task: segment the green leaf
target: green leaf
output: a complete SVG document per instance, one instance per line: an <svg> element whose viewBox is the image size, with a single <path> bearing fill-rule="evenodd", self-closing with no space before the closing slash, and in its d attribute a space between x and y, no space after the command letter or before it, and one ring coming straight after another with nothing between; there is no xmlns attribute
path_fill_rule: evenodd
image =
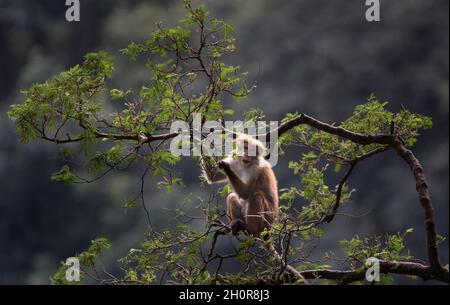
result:
<svg viewBox="0 0 450 305"><path fill-rule="evenodd" d="M112 89L111 88L110 93L112 99L116 99L123 98L125 96L125 92L121 91L123 90L116 89Z"/></svg>
<svg viewBox="0 0 450 305"><path fill-rule="evenodd" d="M51 176L51 180L58 181L62 181L67 184L70 183L72 183L76 181L76 177L73 173L72 174L68 165L64 165L58 172L52 174Z"/></svg>

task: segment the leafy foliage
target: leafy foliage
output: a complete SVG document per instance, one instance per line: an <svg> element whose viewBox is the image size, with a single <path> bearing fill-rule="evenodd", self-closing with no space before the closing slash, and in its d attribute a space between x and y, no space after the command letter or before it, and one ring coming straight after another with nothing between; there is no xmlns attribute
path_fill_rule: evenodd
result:
<svg viewBox="0 0 450 305"><path fill-rule="evenodd" d="M137 95L130 89L108 88L107 80L111 77L114 69L112 57L104 52L86 54L84 62L42 84L36 84L24 92L26 99L22 104L12 105L9 116L15 120L17 133L24 144L39 137L60 145L78 142L86 157L84 168L91 174L95 176L103 175L102 171L127 167L130 163L145 159L155 175L166 175L168 171L164 164L173 165L177 162L166 152L149 153L153 150L146 150L143 144L152 142L153 137L168 131L171 122L179 120L190 122L194 113L201 113L207 119L217 120L230 113L230 109L224 109L220 97L225 94L239 100L245 98L253 88L248 86L239 71L241 67L228 65L222 60L225 55L235 50L232 26L217 18L210 18L203 5L193 9L190 1L186 1L187 16L179 22L178 26L164 29L160 23L157 30L151 33L150 38L143 43L132 43L120 52L134 61L139 57L145 57L148 69L151 74L151 82L142 86ZM89 182L96 178L80 178L67 164L51 178L67 182ZM105 114L104 108L117 105L117 101L123 101L122 109L115 113ZM73 155L70 147L65 147L63 155L69 157Z"/></svg>
<svg viewBox="0 0 450 305"><path fill-rule="evenodd" d="M413 232L413 229L408 229L405 233L401 234L399 233L392 235L386 235L384 244L384 246L380 236L376 236L369 238L360 238L356 236L350 240L342 240L341 244L347 257L360 264L363 264L368 258L373 257L383 260L392 261L410 260L412 257L409 255L402 255L402 253L405 249L405 239L406 235Z"/></svg>
<svg viewBox="0 0 450 305"><path fill-rule="evenodd" d="M88 249L82 252L76 257L79 261L84 267L90 267L95 269L96 260L101 254L105 250L111 248L111 243L105 238L101 237L91 241L91 244ZM69 282L66 277L66 272L69 266L62 261L58 270L51 278L51 283L55 285L69 285L74 284L76 285L81 283L85 277L85 272L80 271L80 280L78 283L77 281Z"/></svg>
<svg viewBox="0 0 450 305"><path fill-rule="evenodd" d="M143 201L144 178L149 173L160 178L156 186L170 192L174 185L183 185L183 181L172 170L180 160L168 150L166 141L174 136L170 131L170 123L179 120L188 122L192 131L193 113L201 113L206 120L220 120L234 112L233 108L226 109L222 100L228 95L238 102L247 97L254 87L247 84L239 66L227 65L224 57L235 50L234 27L220 19L210 17L204 6L193 7L190 1L185 1L187 15L175 27L165 28L160 24L143 43L132 43L120 51L133 62L144 58L152 80L137 91L108 87L107 81L111 78L114 69L112 57L104 52L86 54L84 62L42 84L36 84L24 92L26 98L24 103L12 106L9 115L15 120L17 133L24 143L40 138L58 144L60 158L66 161L74 159L73 149L77 144L83 155L83 168L91 178L82 178L67 164L51 176L53 180L66 182L91 182L104 176L113 170L122 169L140 161L146 169L141 178L141 189L138 195L127 200L125 207L136 207L139 197ZM295 127L281 136L278 143L282 152L289 145L303 146L310 150L297 161L291 161L288 166L298 178L298 186L280 190L282 203L278 221L270 230L262 232L260 236L238 236L239 243L230 253L220 254L214 249L217 238L228 228L220 200L231 190L227 185L206 200L199 198L195 208L199 215L187 215L185 207L193 202L187 199L180 208L173 210L176 229L157 232L150 226L143 242L120 261L123 272L123 278L95 279L101 282L142 284L161 283L204 284L223 284L258 283L270 279L282 282L286 263L297 262L297 270L328 268L336 259L333 253L326 253L321 261L315 262L308 259L312 251L316 249L325 230L319 226L333 216L339 206L348 202L354 190L350 189L347 177L357 162L386 148L380 144L361 145L304 124ZM388 102L380 102L372 95L367 103L357 106L353 114L337 127L363 135L394 135L403 141L407 147L414 146L421 131L432 127L432 120L404 109L395 114L386 109ZM350 240L341 242L346 256L343 261L353 269L361 268L366 258L373 257L395 261L412 259L409 255L402 255L405 248L404 238L406 234L387 235L383 244L380 237L361 239L357 236ZM103 251L112 246L105 238L93 240L89 248L77 256L84 267L95 269L97 259ZM239 261L242 267L236 274L221 274L222 263L231 259ZM243 116L246 120L255 121L266 117L259 108L247 110ZM55 284L69 284L65 279L66 265L62 265L51 281ZM260 245L264 248L278 247L283 263L273 255L263 255ZM347 171L335 188L331 185L344 167ZM298 113L286 114L283 123L298 117ZM116 112L104 113L112 105ZM194 223L202 220L202 231Z"/></svg>
<svg viewBox="0 0 450 305"><path fill-rule="evenodd" d="M367 103L357 106L354 111L353 115L337 126L353 132L365 135L373 135L390 134L392 126L394 126L394 132L411 148L422 130L426 130L432 127L432 122L431 118L416 114L404 109L395 114L386 109L388 102L380 102L373 94L369 99ZM282 135L279 142L280 146L286 144L303 146L314 150L331 159L336 163L339 164L360 158L366 154L380 148L380 144L374 144L362 146L349 140L342 139L337 136L322 131L318 131L311 127L306 125L301 125L294 128L289 132ZM287 114L283 121L285 122L297 116L298 112L293 114Z"/></svg>

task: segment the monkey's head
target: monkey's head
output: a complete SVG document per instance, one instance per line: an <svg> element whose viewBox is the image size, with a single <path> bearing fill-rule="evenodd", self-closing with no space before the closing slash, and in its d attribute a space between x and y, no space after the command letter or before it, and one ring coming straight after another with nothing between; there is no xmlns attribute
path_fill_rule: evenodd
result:
<svg viewBox="0 0 450 305"><path fill-rule="evenodd" d="M249 167L256 164L259 164L259 161L263 154L264 154L265 148L264 144L262 142L244 134L240 134L235 141L236 149L237 159L241 165L245 167Z"/></svg>

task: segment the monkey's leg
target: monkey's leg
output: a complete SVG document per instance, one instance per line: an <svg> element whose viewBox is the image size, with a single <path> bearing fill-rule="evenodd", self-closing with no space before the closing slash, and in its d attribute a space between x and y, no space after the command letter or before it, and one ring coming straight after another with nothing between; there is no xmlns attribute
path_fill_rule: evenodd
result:
<svg viewBox="0 0 450 305"><path fill-rule="evenodd" d="M273 213L267 200L262 192L258 192L249 197L249 202L248 213L246 217L246 223L248 232L252 234L258 234L266 228L270 228L270 227L274 220Z"/></svg>
<svg viewBox="0 0 450 305"><path fill-rule="evenodd" d="M239 231L243 230L246 228L245 223L244 214L242 210L241 200L240 199L236 193L230 193L227 197L227 214L230 221L230 225L232 230L233 235L237 235Z"/></svg>

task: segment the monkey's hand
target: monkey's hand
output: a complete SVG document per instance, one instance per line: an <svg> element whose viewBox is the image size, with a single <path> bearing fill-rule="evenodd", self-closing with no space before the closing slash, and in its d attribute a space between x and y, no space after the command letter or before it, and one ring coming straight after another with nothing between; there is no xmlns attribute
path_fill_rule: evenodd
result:
<svg viewBox="0 0 450 305"><path fill-rule="evenodd" d="M228 162L224 161L226 160L222 160L218 162L218 168L224 170L222 169L229 168L229 166Z"/></svg>

